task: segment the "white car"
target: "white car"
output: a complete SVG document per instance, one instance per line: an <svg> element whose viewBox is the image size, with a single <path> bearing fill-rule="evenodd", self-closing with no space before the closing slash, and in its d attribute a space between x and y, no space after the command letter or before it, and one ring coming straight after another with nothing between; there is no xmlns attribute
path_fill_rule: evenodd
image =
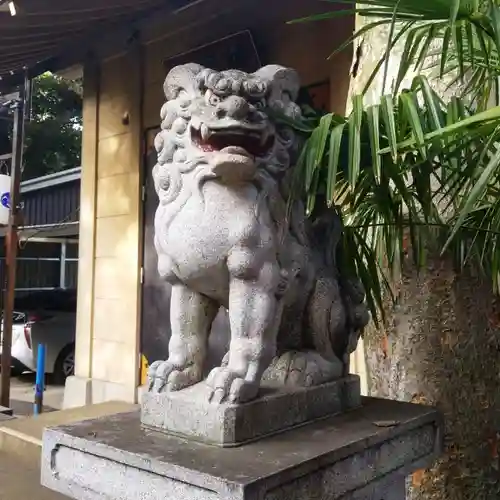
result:
<svg viewBox="0 0 500 500"><path fill-rule="evenodd" d="M36 372L38 347L42 342L46 347L45 372L52 375L52 380L56 383L64 383L65 379L74 373L74 349L76 321L76 292L72 290L51 290L31 294L16 300L12 336L12 369L14 374L18 374L28 370Z"/></svg>

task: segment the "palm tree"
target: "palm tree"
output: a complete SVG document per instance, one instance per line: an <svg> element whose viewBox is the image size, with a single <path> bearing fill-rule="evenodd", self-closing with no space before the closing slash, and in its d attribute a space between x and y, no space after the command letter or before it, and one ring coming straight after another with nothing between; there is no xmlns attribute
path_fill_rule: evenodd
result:
<svg viewBox="0 0 500 500"><path fill-rule="evenodd" d="M344 264L361 276L375 320L379 312L386 321L368 335L372 395L440 404L447 416L447 453L434 472L425 476L424 486L414 489L413 498L438 499L498 499L500 490L497 479L500 401L497 388L500 363L497 304L488 292L492 288L475 271L479 269L499 292L500 247L498 237L500 233L500 121L499 92L500 10L497 0L364 0L362 6L348 0L334 0L347 6L343 11L328 11L301 21L317 21L341 15L358 15L367 21L346 45L370 31L386 26L389 31L388 43L373 73L366 77L369 85L380 72L386 91L378 103L365 106L362 95L353 97L352 112L347 118L331 115L318 116L310 113L298 128L305 133L306 143L301 155L300 183L312 217L319 204L326 203L340 214L344 222ZM461 91L446 101L433 88L432 82L418 74L423 67L434 71L437 76L460 82ZM387 63L397 44L404 43L398 74L389 82ZM454 269L447 260L433 259L435 250L453 257ZM412 71L418 75L406 86L405 77Z"/></svg>
<svg viewBox="0 0 500 500"><path fill-rule="evenodd" d="M390 57L391 51L402 38L406 40L397 77L388 93L382 96L380 104L364 106L362 95L354 96L351 115L347 119L329 114L323 116L309 117L308 125L301 124L300 130L310 133L301 158L303 182L310 212L314 208L318 194L343 213L347 240L366 243L364 251L382 255L392 269L397 271L408 231L413 244L415 263L421 265L425 256L423 241L444 237L443 247L453 249L461 266L474 258L491 275L495 289L499 291L500 246L496 245L500 207L497 182L500 175L500 109L498 105L500 68L497 55L500 47L500 8L493 0L365 0L362 7L353 6L353 0L334 0L350 6L344 10L327 12L294 22L316 21L355 13L374 20L366 24L331 55L333 56L365 33L389 24L391 31L388 47L368 80L368 86ZM433 89L426 77L416 76L409 89L401 89L401 84L409 71L422 68L427 62L427 67L437 67L439 76L456 75L451 83L463 79L462 93L445 102ZM380 305L378 284L365 275L368 298L373 311ZM364 276L365 260L351 247L352 259Z"/></svg>

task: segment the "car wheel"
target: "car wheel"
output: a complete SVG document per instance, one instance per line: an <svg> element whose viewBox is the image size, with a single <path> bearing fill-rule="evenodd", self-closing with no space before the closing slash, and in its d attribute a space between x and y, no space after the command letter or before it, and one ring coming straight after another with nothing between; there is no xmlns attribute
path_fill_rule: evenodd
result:
<svg viewBox="0 0 500 500"><path fill-rule="evenodd" d="M75 354L75 348L73 344L72 344L65 347L61 352L58 357L56 361L53 375L53 379L54 383L59 384L64 384L66 378L74 374Z"/></svg>
<svg viewBox="0 0 500 500"><path fill-rule="evenodd" d="M16 377L18 377L22 375L26 369L20 365L14 364L11 369L11 376Z"/></svg>

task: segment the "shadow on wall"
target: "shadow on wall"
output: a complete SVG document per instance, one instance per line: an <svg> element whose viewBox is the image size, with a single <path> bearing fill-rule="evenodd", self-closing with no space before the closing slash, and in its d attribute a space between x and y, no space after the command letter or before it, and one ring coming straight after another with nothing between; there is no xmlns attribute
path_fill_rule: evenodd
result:
<svg viewBox="0 0 500 500"><path fill-rule="evenodd" d="M436 258L430 260L426 270L418 275L409 262L398 290L399 302L389 316L388 327L383 331L370 330L365 333L365 342L371 395L437 406L445 415L445 454L433 470L414 476L409 499L419 500L491 499L500 498L498 443L500 432L500 302L492 293L489 281L480 278L470 269L458 275L449 262Z"/></svg>

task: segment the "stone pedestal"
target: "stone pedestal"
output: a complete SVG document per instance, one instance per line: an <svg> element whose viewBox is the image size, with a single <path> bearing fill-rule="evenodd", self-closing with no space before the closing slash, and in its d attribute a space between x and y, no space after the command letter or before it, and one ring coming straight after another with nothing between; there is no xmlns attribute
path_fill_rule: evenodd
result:
<svg viewBox="0 0 500 500"><path fill-rule="evenodd" d="M209 402L209 387L203 382L178 392L168 392L157 394L145 393L142 398L141 422L146 426L170 434L205 443L226 447L237 446L323 418L345 412L360 407L361 403L359 376L351 375L326 384L304 388L276 386L268 382L262 384L259 398L244 404L213 404Z"/></svg>
<svg viewBox="0 0 500 500"><path fill-rule="evenodd" d="M441 419L437 411L431 408L393 401L364 398L361 407L340 415L326 418L234 448L210 445L144 428L141 424L139 411L45 430L43 443L42 484L75 499L161 500L403 500L405 496L404 478L416 470L430 465L441 449Z"/></svg>

